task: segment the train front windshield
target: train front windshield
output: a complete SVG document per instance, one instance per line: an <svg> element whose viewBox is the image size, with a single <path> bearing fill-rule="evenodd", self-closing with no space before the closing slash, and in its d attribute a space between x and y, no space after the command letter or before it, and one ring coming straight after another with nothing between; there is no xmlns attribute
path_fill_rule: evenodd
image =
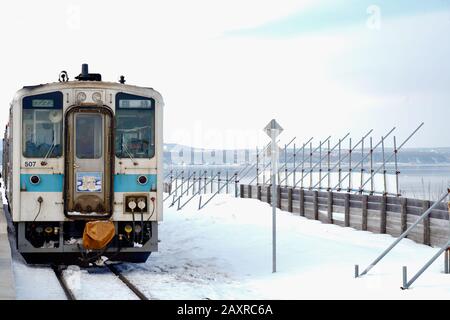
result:
<svg viewBox="0 0 450 320"><path fill-rule="evenodd" d="M150 98L146 98L122 93L118 93L116 103L116 111L115 115L116 121L115 148L117 158L152 158L155 154L155 113L154 100Z"/></svg>
<svg viewBox="0 0 450 320"><path fill-rule="evenodd" d="M23 101L23 132L22 140L23 150L23 155L30 158L59 157L62 155L62 119L63 115L62 104L62 94L58 92L27 97Z"/></svg>

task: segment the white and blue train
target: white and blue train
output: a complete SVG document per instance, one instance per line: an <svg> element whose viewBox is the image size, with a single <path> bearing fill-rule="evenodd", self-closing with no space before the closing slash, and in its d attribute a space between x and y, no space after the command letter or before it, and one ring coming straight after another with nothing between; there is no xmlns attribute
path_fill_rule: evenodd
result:
<svg viewBox="0 0 450 320"><path fill-rule="evenodd" d="M163 120L163 100L160 94L151 88L126 85L123 76L118 83L102 81L101 74L88 73L88 66L84 64L80 75L70 82L67 73L63 71L58 82L25 87L18 91L11 104L3 142L3 176L8 207L15 229L17 249L28 263L90 262L102 256L116 260L140 262L146 261L151 252L158 250L158 221L162 220ZM88 222L107 221L113 226L114 234L104 247L89 250L82 244ZM91 231L94 235L102 228Z"/></svg>

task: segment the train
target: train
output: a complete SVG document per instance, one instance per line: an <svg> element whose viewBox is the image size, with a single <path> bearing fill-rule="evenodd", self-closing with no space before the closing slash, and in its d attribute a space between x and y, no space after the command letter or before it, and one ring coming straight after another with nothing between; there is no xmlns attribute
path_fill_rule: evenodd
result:
<svg viewBox="0 0 450 320"><path fill-rule="evenodd" d="M8 204L4 206L13 226L17 250L29 264L52 264L73 263L83 265L91 265L106 260L145 262L151 253L158 250L158 223L163 217L163 112L164 102L161 94L152 88L128 85L123 75L117 82L104 82L100 73L90 73L88 65L83 63L81 73L71 81L66 70L60 73L58 81L40 85L25 86L16 93L9 109L9 117L3 140L3 159L2 174L5 196Z"/></svg>

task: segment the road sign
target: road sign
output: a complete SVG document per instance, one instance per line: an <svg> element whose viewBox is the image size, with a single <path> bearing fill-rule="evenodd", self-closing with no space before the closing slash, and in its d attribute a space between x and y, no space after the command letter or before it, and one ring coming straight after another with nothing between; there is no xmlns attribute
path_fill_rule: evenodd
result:
<svg viewBox="0 0 450 320"><path fill-rule="evenodd" d="M272 138L272 131L274 131L274 129L276 133L275 137L276 137L284 130L278 123L275 119L272 119L266 126L264 129L264 130L268 136Z"/></svg>

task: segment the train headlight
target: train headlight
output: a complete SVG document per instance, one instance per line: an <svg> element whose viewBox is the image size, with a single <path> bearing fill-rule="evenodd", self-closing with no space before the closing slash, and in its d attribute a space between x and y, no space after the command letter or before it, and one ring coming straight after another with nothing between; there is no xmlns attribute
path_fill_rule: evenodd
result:
<svg viewBox="0 0 450 320"><path fill-rule="evenodd" d="M49 235L53 233L53 227L49 226L44 229L45 233L47 233Z"/></svg>
<svg viewBox="0 0 450 320"><path fill-rule="evenodd" d="M76 97L77 102L84 102L86 99L86 94L83 92L79 92Z"/></svg>
<svg viewBox="0 0 450 320"><path fill-rule="evenodd" d="M139 179L137 179L139 184L143 185L147 184L148 180L148 178L144 175L142 175L137 178Z"/></svg>
<svg viewBox="0 0 450 320"><path fill-rule="evenodd" d="M39 176L35 175L34 175L30 177L30 182L34 185L39 184L40 180Z"/></svg>
<svg viewBox="0 0 450 320"><path fill-rule="evenodd" d="M133 227L128 224L126 224L124 229L128 239L130 238L130 234L132 230L133 232Z"/></svg>

